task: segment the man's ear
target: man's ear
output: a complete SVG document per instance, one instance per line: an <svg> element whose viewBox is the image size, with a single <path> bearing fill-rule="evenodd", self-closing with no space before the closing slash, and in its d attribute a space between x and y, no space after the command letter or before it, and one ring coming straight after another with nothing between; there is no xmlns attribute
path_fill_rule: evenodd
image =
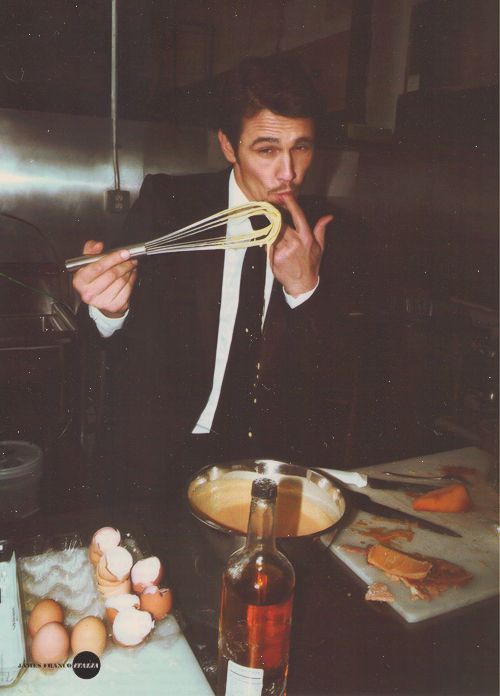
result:
<svg viewBox="0 0 500 696"><path fill-rule="evenodd" d="M229 163L234 164L236 163L236 155L232 146L229 140L223 131L220 128L217 133L218 138L222 152Z"/></svg>

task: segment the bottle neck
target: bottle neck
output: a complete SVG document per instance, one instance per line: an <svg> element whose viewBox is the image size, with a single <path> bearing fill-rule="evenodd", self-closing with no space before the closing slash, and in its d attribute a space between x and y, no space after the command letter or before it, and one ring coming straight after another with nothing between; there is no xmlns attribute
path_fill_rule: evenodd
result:
<svg viewBox="0 0 500 696"><path fill-rule="evenodd" d="M258 547L271 549L275 548L274 520L275 510L275 501L252 497L249 518L246 544L246 548L259 546Z"/></svg>

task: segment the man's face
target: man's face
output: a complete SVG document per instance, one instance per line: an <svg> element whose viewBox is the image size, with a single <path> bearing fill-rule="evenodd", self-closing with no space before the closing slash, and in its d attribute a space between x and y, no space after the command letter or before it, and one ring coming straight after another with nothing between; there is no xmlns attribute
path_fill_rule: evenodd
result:
<svg viewBox="0 0 500 696"><path fill-rule="evenodd" d="M312 160L314 147L314 126L312 118L291 118L277 115L268 110L262 110L254 116L243 120L243 126L237 152L235 152L225 134L219 131L219 140L226 159L233 165L237 183L249 200L263 200L282 205L284 201L282 194L297 194Z"/></svg>

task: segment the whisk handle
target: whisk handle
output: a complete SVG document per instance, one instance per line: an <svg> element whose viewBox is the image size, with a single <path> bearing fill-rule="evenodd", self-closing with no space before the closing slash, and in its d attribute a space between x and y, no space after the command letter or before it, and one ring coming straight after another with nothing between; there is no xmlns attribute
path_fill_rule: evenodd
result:
<svg viewBox="0 0 500 696"><path fill-rule="evenodd" d="M113 251L115 251L119 248L128 250L131 257L134 257L146 255L146 248L144 244L137 244L135 245L126 246L111 250L105 253L107 254L93 255L86 255L65 260L65 266L68 271L75 271L84 266L94 262L102 258Z"/></svg>

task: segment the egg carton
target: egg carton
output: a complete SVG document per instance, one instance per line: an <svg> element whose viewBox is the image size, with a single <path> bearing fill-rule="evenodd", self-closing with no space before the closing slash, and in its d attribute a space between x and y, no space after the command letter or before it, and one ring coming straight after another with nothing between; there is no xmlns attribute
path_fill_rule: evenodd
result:
<svg viewBox="0 0 500 696"><path fill-rule="evenodd" d="M105 612L104 601L97 591L93 567L88 558L88 549L79 533L72 532L50 536L38 535L20 541L0 540L0 565L5 567L7 562L1 563L4 558L14 557L13 567L16 569L14 550L17 556L17 569L19 600L19 622L25 651L16 665L30 661L30 641L27 625L29 616L33 608L40 599L47 597L55 600L64 608L64 624L70 629L81 619L86 616L97 616L104 619ZM120 543L131 553L134 562L150 555L145 538L140 544L131 532L124 532ZM164 632L154 630L149 640L162 639ZM10 683L20 678L24 670L17 670ZM116 649L109 641L105 653ZM4 598L8 595L4 589ZM142 645L135 650L140 651Z"/></svg>
<svg viewBox="0 0 500 696"><path fill-rule="evenodd" d="M22 671L21 665L25 662L25 643L22 619L22 612L18 578L17 573L15 552L13 552L9 561L0 562L0 687L12 685L21 675Z"/></svg>
<svg viewBox="0 0 500 696"><path fill-rule="evenodd" d="M182 630L183 619L176 609L157 623L145 641L136 647L121 648L109 639L101 658L101 668L97 677L89 682L78 678L71 669L46 670L35 668L31 659L30 644L27 622L31 609L39 599L49 596L60 601L65 611L65 624L70 627L87 613L86 603L76 597L75 583L79 582L77 568L80 562L90 567L91 587L98 599L98 608L103 611L104 599L99 596L88 556L88 544L96 527L82 521L83 529L81 534L73 532L52 536L40 535L22 540L0 541L0 565L11 558L14 550L16 554L21 613L20 622L24 627L23 635L26 645L25 664L8 688L9 696L51 696L55 693L81 695L93 693L140 693L146 684L149 695L171 693L180 696L213 696L212 690ZM121 527L121 543L131 554L134 561L153 555L146 536L139 527L132 533ZM47 569L47 559L57 560L60 567L59 578L56 583ZM71 666L71 654L66 667ZM0 636L0 653L3 640ZM170 586L168 576L165 585Z"/></svg>

